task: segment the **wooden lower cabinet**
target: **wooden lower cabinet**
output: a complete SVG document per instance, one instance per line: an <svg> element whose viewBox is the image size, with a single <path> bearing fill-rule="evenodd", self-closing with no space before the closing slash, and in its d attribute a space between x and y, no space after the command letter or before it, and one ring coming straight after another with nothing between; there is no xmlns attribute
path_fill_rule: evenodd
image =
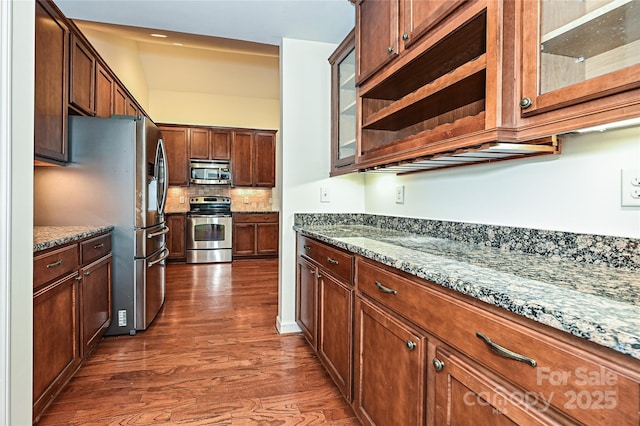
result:
<svg viewBox="0 0 640 426"><path fill-rule="evenodd" d="M171 213L166 215L166 220L169 231L167 238L167 247L169 251L169 255L168 259L174 261L186 261L186 213Z"/></svg>
<svg viewBox="0 0 640 426"><path fill-rule="evenodd" d="M270 212L268 213L233 213L233 248L232 252L234 258L278 257L279 251L279 214Z"/></svg>
<svg viewBox="0 0 640 426"><path fill-rule="evenodd" d="M599 346L411 275L302 235L297 236L297 320L305 336L364 425L606 425L640 425L640 364L636 359ZM353 392L350 397L348 386L351 380ZM350 307L355 306L354 314L350 317ZM355 289L345 277L351 277Z"/></svg>
<svg viewBox="0 0 640 426"><path fill-rule="evenodd" d="M111 290L112 276L111 232L34 254L33 337L33 388L32 397L34 422L36 422L56 396L94 349L111 322L112 308Z"/></svg>
<svg viewBox="0 0 640 426"><path fill-rule="evenodd" d="M301 329L304 336L312 348L316 349L317 345L317 304L318 268L312 263L301 256L298 256L297 265L297 291L296 320Z"/></svg>
<svg viewBox="0 0 640 426"><path fill-rule="evenodd" d="M425 425L426 360L427 342L425 337L406 324L381 311L364 299L357 299L356 361L356 392L353 404L356 412L361 421L367 425L389 426Z"/></svg>
<svg viewBox="0 0 640 426"><path fill-rule="evenodd" d="M80 363L78 313L78 271L42 288L34 293L33 302L33 411L34 420L38 417L73 374Z"/></svg>
<svg viewBox="0 0 640 426"><path fill-rule="evenodd" d="M89 353L96 345L110 324L111 324L112 306L111 292L112 274L112 256L110 254L80 269L80 303L81 311L80 315L81 321L81 355L83 356Z"/></svg>
<svg viewBox="0 0 640 426"><path fill-rule="evenodd" d="M352 371L353 367L352 356L353 338L352 334L354 291L352 286L344 284L339 280L328 274L320 273L318 281L318 331L317 352L320 359L347 400L352 401Z"/></svg>

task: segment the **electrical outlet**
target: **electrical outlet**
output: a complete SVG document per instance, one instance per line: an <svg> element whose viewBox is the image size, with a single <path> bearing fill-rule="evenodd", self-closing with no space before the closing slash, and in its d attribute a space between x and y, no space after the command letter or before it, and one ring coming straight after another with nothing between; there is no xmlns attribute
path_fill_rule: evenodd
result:
<svg viewBox="0 0 640 426"><path fill-rule="evenodd" d="M640 207L640 169L623 169L621 173L621 205L624 207Z"/></svg>
<svg viewBox="0 0 640 426"><path fill-rule="evenodd" d="M330 202L330 198L329 189L326 187L321 187L321 192L320 201L324 203L326 203Z"/></svg>
<svg viewBox="0 0 640 426"><path fill-rule="evenodd" d="M249 198L248 196L244 196L243 200L244 204L248 204L249 202Z"/></svg>
<svg viewBox="0 0 640 426"><path fill-rule="evenodd" d="M118 326L122 327L126 326L127 320L127 314L126 310L119 310L118 313Z"/></svg>
<svg viewBox="0 0 640 426"><path fill-rule="evenodd" d="M404 195L405 197L404 190L404 185L402 185L396 187L395 198L395 203L398 204L404 204Z"/></svg>
<svg viewBox="0 0 640 426"><path fill-rule="evenodd" d="M184 196L180 196L179 198L179 202L180 204L184 204L185 202L185 198Z"/></svg>

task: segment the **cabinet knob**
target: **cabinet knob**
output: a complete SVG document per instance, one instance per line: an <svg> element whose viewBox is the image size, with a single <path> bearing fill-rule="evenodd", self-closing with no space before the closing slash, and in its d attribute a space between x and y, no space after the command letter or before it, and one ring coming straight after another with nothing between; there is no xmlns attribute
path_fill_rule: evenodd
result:
<svg viewBox="0 0 640 426"><path fill-rule="evenodd" d="M387 50L388 50L388 53L392 53L394 49L393 48L392 46L389 46Z"/></svg>
<svg viewBox="0 0 640 426"><path fill-rule="evenodd" d="M408 33L404 33L402 36L402 39L405 41L409 39L409 37Z"/></svg>
<svg viewBox="0 0 640 426"><path fill-rule="evenodd" d="M315 270L314 269L310 269L309 271L311 275L315 275Z"/></svg>
<svg viewBox="0 0 640 426"><path fill-rule="evenodd" d="M519 106L523 109L529 108L532 104L533 103L531 99L529 97L525 97L520 100Z"/></svg>
<svg viewBox="0 0 640 426"><path fill-rule="evenodd" d="M442 371L445 365L443 361L439 360L438 358L434 358L432 362L436 372L438 372Z"/></svg>
<svg viewBox="0 0 640 426"><path fill-rule="evenodd" d="M406 343L406 345L409 351L413 351L417 346L418 345L414 342L410 340L407 340Z"/></svg>

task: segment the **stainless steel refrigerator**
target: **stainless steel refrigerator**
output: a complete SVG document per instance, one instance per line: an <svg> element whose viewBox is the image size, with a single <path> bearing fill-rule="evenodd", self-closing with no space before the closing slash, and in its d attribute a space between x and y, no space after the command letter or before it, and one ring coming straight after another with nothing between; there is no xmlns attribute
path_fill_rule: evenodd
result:
<svg viewBox="0 0 640 426"><path fill-rule="evenodd" d="M64 167L38 167L34 174L34 224L39 225L114 225L112 242L113 266L112 323L106 335L131 334L147 329L163 305L165 296L165 260L169 254L166 244L167 227L164 218L164 209L168 187L168 171L165 150L160 131L151 120L142 117L116 116L109 118L70 116L68 132L71 163Z"/></svg>

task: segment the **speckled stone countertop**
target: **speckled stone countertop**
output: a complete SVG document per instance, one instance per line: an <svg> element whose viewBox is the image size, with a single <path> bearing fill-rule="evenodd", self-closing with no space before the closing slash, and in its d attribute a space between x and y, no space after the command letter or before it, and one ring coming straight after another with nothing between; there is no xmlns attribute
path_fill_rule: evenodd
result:
<svg viewBox="0 0 640 426"><path fill-rule="evenodd" d="M35 252L62 245L90 237L113 230L113 226L34 226L33 231L34 248L33 251Z"/></svg>
<svg viewBox="0 0 640 426"><path fill-rule="evenodd" d="M640 269L636 263L638 240L611 237L615 242L614 246L591 243L593 253L586 262L583 254L568 258L554 249L537 253L528 253L528 246L518 250L506 247L504 240L497 248L484 241L458 241L407 231L407 227L384 227L356 224L349 221L345 224L332 218L319 220L312 215L296 216L294 230L306 235L393 267L555 328L640 359ZM567 239L606 241L610 237L592 236L551 232L556 238L549 238L546 247L557 245L560 238L566 244ZM511 228L512 238L523 241L523 232L536 231ZM485 225L470 225L478 233L486 233ZM612 267L612 263L620 263L620 258L626 259L624 266ZM566 251L578 250L568 245ZM599 252L608 253L603 258ZM621 252L612 256L611 251Z"/></svg>

